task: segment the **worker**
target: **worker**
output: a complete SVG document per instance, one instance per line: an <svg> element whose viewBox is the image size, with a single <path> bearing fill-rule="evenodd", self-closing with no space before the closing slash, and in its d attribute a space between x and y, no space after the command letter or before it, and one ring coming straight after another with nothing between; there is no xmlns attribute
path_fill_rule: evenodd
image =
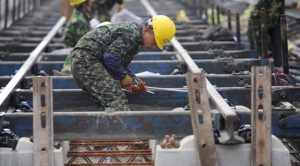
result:
<svg viewBox="0 0 300 166"><path fill-rule="evenodd" d="M74 7L74 9L71 16L68 21L64 31L64 35L63 38L65 47L74 47L79 39L85 34L89 31L91 30L90 21L91 19L92 21L91 11L91 7L94 1L95 0L70 0L70 4Z"/></svg>
<svg viewBox="0 0 300 166"><path fill-rule="evenodd" d="M106 21L110 21L111 19L111 10L115 5L116 3L116 7L117 11L121 11L123 8L123 0L95 0L95 2L93 6L92 7L93 12L98 20L101 22Z"/></svg>
<svg viewBox="0 0 300 166"><path fill-rule="evenodd" d="M270 58L271 56L274 60L274 66L277 67L281 67L282 65L282 61L281 50L282 46L281 41L280 20L280 15L285 13L284 12L284 1L282 0L260 0L255 6L254 10L251 12L250 17L253 21L254 39L256 41L257 51L261 51L261 10L263 7L266 11L267 19L266 30L267 28L267 38ZM252 34L248 33L248 37L250 40Z"/></svg>
<svg viewBox="0 0 300 166"><path fill-rule="evenodd" d="M138 79L128 67L133 58L142 48L149 49L157 47L163 50L163 45L169 42L175 34L176 29L173 21L168 16L160 15L155 15L144 24L140 24L133 22L118 23L101 26L83 36L71 52L72 60L72 73L74 79L82 90L95 101L100 108L118 111L128 111L130 110L127 97L126 96L122 89L132 92L137 92L146 91L145 83L142 80Z"/></svg>
<svg viewBox="0 0 300 166"><path fill-rule="evenodd" d="M74 7L72 14L69 19L65 28L63 37L64 43L65 48L74 47L78 41L81 37L92 29L92 25L90 24L97 24L92 17L91 9L92 5L94 2L94 0L70 0L70 5ZM71 60L70 55L68 55L65 61L62 69L61 72L57 71L58 70L53 70L53 74L61 76L66 75L71 75Z"/></svg>

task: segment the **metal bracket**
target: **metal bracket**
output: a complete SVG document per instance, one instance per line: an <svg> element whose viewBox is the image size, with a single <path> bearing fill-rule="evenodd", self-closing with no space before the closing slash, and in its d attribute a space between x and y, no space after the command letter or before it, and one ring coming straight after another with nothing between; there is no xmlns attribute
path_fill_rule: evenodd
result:
<svg viewBox="0 0 300 166"><path fill-rule="evenodd" d="M53 110L52 105L53 107L52 98L53 100L52 91L52 81L51 77L37 77L33 79L33 107L34 111L33 120L33 124L34 156L34 166L54 166L53 159Z"/></svg>
<svg viewBox="0 0 300 166"><path fill-rule="evenodd" d="M252 159L252 166L271 166L271 146L272 148L271 141L271 113L272 109L271 104L271 70L269 66L264 66L260 67L252 67L252 95L251 93L252 99L252 109L251 118L252 130L251 137L252 143L251 147Z"/></svg>
<svg viewBox="0 0 300 166"><path fill-rule="evenodd" d="M213 130L208 97L209 97L206 86L206 81L205 74L202 70L198 73L193 73L189 72L187 75L187 82L189 90L189 100L192 126L193 130L196 150L198 153L198 164L205 166L216 166L218 165L216 149L214 141ZM202 122L199 124L198 111L201 107L202 113Z"/></svg>

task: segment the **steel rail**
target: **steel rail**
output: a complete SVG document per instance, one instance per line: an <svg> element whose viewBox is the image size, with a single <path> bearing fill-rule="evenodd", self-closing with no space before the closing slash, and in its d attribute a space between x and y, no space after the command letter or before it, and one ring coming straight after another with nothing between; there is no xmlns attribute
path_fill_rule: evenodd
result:
<svg viewBox="0 0 300 166"><path fill-rule="evenodd" d="M237 120L237 114L232 110L228 104L212 85L206 77L207 90L211 100L217 108L220 113L225 120L227 133L228 135L227 143L236 143L237 140L235 139L234 132L234 124ZM171 40L171 43L178 54L188 67L189 71L193 73L199 73L201 70L196 64L185 49L182 46L175 37ZM149 0L140 0L140 1L152 16L157 15L157 14L153 8L148 1Z"/></svg>
<svg viewBox="0 0 300 166"><path fill-rule="evenodd" d="M0 106L1 106L12 92L13 92L15 88L28 71L35 62L40 55L40 54L45 48L56 34L58 31L66 21L66 17L61 17L57 23L55 25L50 31L40 44L31 52L29 57L25 62L14 76L5 87L2 91L1 89L0 98Z"/></svg>

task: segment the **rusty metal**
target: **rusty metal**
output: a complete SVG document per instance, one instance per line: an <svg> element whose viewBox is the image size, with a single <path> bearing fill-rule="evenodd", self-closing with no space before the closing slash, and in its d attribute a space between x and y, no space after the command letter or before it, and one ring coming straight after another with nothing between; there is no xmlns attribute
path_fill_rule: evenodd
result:
<svg viewBox="0 0 300 166"><path fill-rule="evenodd" d="M165 135L165 136L160 145L161 148L163 149L167 148L166 149L178 148L180 147L180 143L179 143L177 139L176 141L177 136L174 134L170 134L172 135Z"/></svg>
<svg viewBox="0 0 300 166"><path fill-rule="evenodd" d="M33 104L34 106L33 128L34 130L33 135L34 143L33 148L34 146L34 157L33 155L34 162L34 166L54 166L53 145L54 145L53 140L54 136L53 127L53 106L52 99L53 101L52 92L52 81L51 77L36 77L33 82L34 82Z"/></svg>
<svg viewBox="0 0 300 166"><path fill-rule="evenodd" d="M217 166L218 164L215 142L213 134L213 130L211 116L207 89L206 84L206 80L204 71L200 71L199 73L193 73L189 72L187 75L187 81L189 92L189 101L191 117L191 121L193 130L195 146L196 155L197 163L198 165L213 166ZM198 112L201 108L202 118L203 119L201 123L198 117Z"/></svg>
<svg viewBox="0 0 300 166"><path fill-rule="evenodd" d="M147 165L151 166L154 165L152 158L152 152L149 148L148 141L144 140L143 141L129 140L102 141L92 140L88 141L76 140L70 142L70 150L67 154L69 161L65 166L82 165L124 165L128 166L135 165Z"/></svg>
<svg viewBox="0 0 300 166"><path fill-rule="evenodd" d="M271 113L272 109L271 102L271 70L269 66L262 67L252 67L252 89L251 100L252 104L251 121L252 128L251 133L251 151L252 155L251 164L253 166L271 166L271 157L272 143L271 145L272 140L271 135L272 135L271 130Z"/></svg>
<svg viewBox="0 0 300 166"><path fill-rule="evenodd" d="M145 163L137 163L131 162L133 163L98 163L82 164L65 164L65 166L153 166L154 164L153 162Z"/></svg>

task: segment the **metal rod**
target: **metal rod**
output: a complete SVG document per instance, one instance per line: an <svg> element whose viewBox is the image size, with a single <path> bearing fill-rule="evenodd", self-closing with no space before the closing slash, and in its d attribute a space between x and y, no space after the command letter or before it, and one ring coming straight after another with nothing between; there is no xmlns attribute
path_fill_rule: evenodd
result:
<svg viewBox="0 0 300 166"><path fill-rule="evenodd" d="M18 1L17 14L18 12L17 18L18 20L21 16L21 4L20 0L18 0Z"/></svg>
<svg viewBox="0 0 300 166"><path fill-rule="evenodd" d="M220 8L221 7L217 6L217 24L221 25L220 24L221 22L220 19Z"/></svg>
<svg viewBox="0 0 300 166"><path fill-rule="evenodd" d="M2 26L1 22L2 24L2 6L0 6L0 30L2 30L4 26ZM0 0L0 4L2 4L2 0Z"/></svg>
<svg viewBox="0 0 300 166"><path fill-rule="evenodd" d="M238 12L236 15L236 35L238 44L241 44L241 40L240 25L240 17Z"/></svg>
<svg viewBox="0 0 300 166"><path fill-rule="evenodd" d="M206 8L204 8L204 13L206 22L208 22L208 9Z"/></svg>
<svg viewBox="0 0 300 166"><path fill-rule="evenodd" d="M15 15L16 9L16 0L13 0L13 4L12 15L12 20L15 21L16 19L16 13Z"/></svg>
<svg viewBox="0 0 300 166"><path fill-rule="evenodd" d="M212 12L211 17L212 21L211 19L212 22L212 25L215 25L215 7L213 3L211 7L211 14Z"/></svg>
<svg viewBox="0 0 300 166"><path fill-rule="evenodd" d="M227 21L228 25L228 29L232 30L231 17L231 11L229 10L227 10L227 14L228 18Z"/></svg>
<svg viewBox="0 0 300 166"><path fill-rule="evenodd" d="M280 23L281 31L281 37L282 41L281 39L282 45L282 53L281 51L282 60L283 70L285 74L289 74L289 67L288 54L288 50L287 33L287 20L285 15L281 15Z"/></svg>
<svg viewBox="0 0 300 166"><path fill-rule="evenodd" d="M251 51L252 50L256 50L257 51L254 41L255 37L254 39L253 24L253 20L251 19L249 19L248 24L248 29L247 34L250 46Z"/></svg>
<svg viewBox="0 0 300 166"><path fill-rule="evenodd" d="M147 89L151 91L157 90L160 91L166 91L181 92L187 92L187 88L162 88L158 87L146 86Z"/></svg>
<svg viewBox="0 0 300 166"><path fill-rule="evenodd" d="M51 30L40 44L31 52L29 57L21 67L15 75L9 82L1 92L0 95L0 107L8 97L13 91L18 84L25 75L27 72L31 67L39 56L42 51L44 50L47 45L52 39L60 29L66 21L66 17L61 17L54 27Z"/></svg>
<svg viewBox="0 0 300 166"><path fill-rule="evenodd" d="M22 3L23 7L22 9L23 11L23 18L26 14L26 5L24 4L26 4L25 0L21 1L24 3Z"/></svg>
<svg viewBox="0 0 300 166"><path fill-rule="evenodd" d="M8 26L8 19L9 11L8 0L5 0L5 11L4 24L4 28L5 30Z"/></svg>
<svg viewBox="0 0 300 166"><path fill-rule="evenodd" d="M267 26L266 21L267 23L266 16L267 18L266 14L266 11L263 7L261 10L261 44L260 42L261 46L260 45L261 49L261 57L263 58L267 58L268 51L268 47L267 44L268 46L267 33Z"/></svg>

